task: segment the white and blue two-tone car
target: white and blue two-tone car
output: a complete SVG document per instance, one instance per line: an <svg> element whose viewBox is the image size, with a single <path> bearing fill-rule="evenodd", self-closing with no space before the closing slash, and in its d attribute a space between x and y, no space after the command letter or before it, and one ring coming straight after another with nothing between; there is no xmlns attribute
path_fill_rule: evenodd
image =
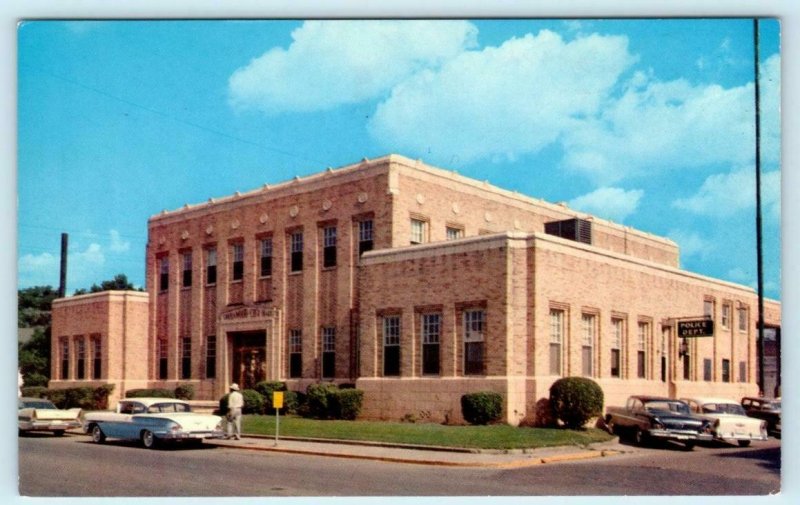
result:
<svg viewBox="0 0 800 505"><path fill-rule="evenodd" d="M161 442L188 442L199 444L205 439L225 438L221 416L192 412L190 404L181 400L165 398L127 398L119 401L115 411L86 412L84 416L84 431L91 435L93 442L102 443L108 438L140 440L146 448L154 448Z"/></svg>

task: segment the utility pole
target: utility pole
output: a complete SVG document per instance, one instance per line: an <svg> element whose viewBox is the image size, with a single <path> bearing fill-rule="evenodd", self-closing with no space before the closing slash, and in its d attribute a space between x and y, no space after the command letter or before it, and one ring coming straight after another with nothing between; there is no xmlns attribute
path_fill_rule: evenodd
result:
<svg viewBox="0 0 800 505"><path fill-rule="evenodd" d="M758 311L758 364L759 368L758 379L758 385L762 394L766 394L764 369L765 355L764 328L763 270L762 235L761 195L760 146L760 83L759 60L759 25L758 18L753 18L754 47L754 69L755 81L754 85L755 113L755 155L756 189L756 231L757 265Z"/></svg>

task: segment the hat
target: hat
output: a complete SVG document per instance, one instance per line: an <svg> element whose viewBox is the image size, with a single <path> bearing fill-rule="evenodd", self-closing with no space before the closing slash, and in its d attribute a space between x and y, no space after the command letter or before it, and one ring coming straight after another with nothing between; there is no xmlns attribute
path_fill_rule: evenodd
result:
<svg viewBox="0 0 800 505"><path fill-rule="evenodd" d="M239 390L239 388L238 384L234 383L230 385L230 390L237 391Z"/></svg>

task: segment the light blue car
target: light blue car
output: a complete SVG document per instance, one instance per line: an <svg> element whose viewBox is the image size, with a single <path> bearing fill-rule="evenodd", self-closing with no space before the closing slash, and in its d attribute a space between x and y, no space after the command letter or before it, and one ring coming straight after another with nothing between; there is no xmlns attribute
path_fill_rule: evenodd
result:
<svg viewBox="0 0 800 505"><path fill-rule="evenodd" d="M200 443L205 439L224 438L225 434L221 417L209 414L193 413L188 403L182 400L162 398L130 398L119 401L115 411L87 412L84 417L84 431L90 435L95 443L102 443L108 438L140 440L146 448L154 448L161 442L166 441Z"/></svg>

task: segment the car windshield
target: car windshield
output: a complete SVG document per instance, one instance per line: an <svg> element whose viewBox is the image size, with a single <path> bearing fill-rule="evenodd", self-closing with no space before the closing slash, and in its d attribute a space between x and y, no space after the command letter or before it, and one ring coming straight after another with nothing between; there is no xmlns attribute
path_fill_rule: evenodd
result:
<svg viewBox="0 0 800 505"><path fill-rule="evenodd" d="M148 409L148 413L165 413L186 412L190 412L191 410L190 406L186 404L174 402L167 402L151 405Z"/></svg>
<svg viewBox="0 0 800 505"><path fill-rule="evenodd" d="M666 411L684 414L689 414L689 408L687 404L679 401L674 401L659 400L655 401L650 401L645 404L646 411Z"/></svg>
<svg viewBox="0 0 800 505"><path fill-rule="evenodd" d="M34 401L24 401L20 402L20 408L50 409L58 409L52 402L45 400L36 400Z"/></svg>
<svg viewBox="0 0 800 505"><path fill-rule="evenodd" d="M702 405L702 410L704 413L721 414L727 414L746 415L745 411L739 404L731 403L707 403Z"/></svg>

